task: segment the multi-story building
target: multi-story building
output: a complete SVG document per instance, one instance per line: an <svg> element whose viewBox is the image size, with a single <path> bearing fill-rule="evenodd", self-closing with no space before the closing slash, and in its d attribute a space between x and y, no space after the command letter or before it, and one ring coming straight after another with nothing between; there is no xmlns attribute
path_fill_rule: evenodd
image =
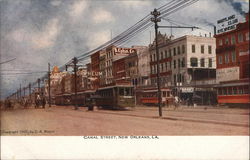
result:
<svg viewBox="0 0 250 160"><path fill-rule="evenodd" d="M214 99L215 93L213 89L213 85L215 84L216 64L216 56L215 51L216 47L215 38L211 37L203 36L198 36L188 35L177 38L170 37L163 35L158 32L159 54L159 65L160 79L161 87L171 88L173 92L172 93L179 96L180 98L185 99L190 98L195 99L193 98L199 99L197 103L203 104L208 103ZM155 42L149 47L150 55L150 69L151 73L150 77L152 86L157 86L157 58L155 50Z"/></svg>
<svg viewBox="0 0 250 160"><path fill-rule="evenodd" d="M121 56L118 56L113 59L113 77L114 85L131 85L131 82L126 75L126 66L125 64L127 56L125 55Z"/></svg>
<svg viewBox="0 0 250 160"><path fill-rule="evenodd" d="M53 104L55 100L55 96L61 94L63 89L61 83L62 83L63 77L67 75L67 72L60 72L58 67L56 66L55 66L52 71L50 77L50 93L52 101ZM46 81L45 84L45 94L47 98L48 96L48 81Z"/></svg>
<svg viewBox="0 0 250 160"><path fill-rule="evenodd" d="M217 61L217 76L216 78L218 83L218 104L249 104L250 100L249 99L249 12L246 15L246 22L237 24L235 29L230 31L218 34L215 36L216 40L217 47L216 51Z"/></svg>
<svg viewBox="0 0 250 160"><path fill-rule="evenodd" d="M113 69L114 69L113 64L114 59L119 59L120 57L124 57L136 51L132 48L122 48L111 45L113 46L106 47L105 51L101 51L99 55L100 55L100 60L99 64L101 76L100 74L100 87L102 87L114 85Z"/></svg>
<svg viewBox="0 0 250 160"><path fill-rule="evenodd" d="M125 61L125 68L126 76L125 74L126 80L127 80L133 84L134 86L137 85L138 81L137 79L138 77L138 59L137 52L133 52L135 53L131 53L130 55L126 56Z"/></svg>
<svg viewBox="0 0 250 160"><path fill-rule="evenodd" d="M84 68L82 67L78 69L77 74L77 91L80 92L84 92L87 88L87 68Z"/></svg>
<svg viewBox="0 0 250 160"><path fill-rule="evenodd" d="M93 89L95 89L99 88L100 78L99 79L100 70L99 65L100 67L100 59L99 61L100 53L102 51L99 51L91 55L91 62L92 74L91 72L92 76L92 83Z"/></svg>
<svg viewBox="0 0 250 160"><path fill-rule="evenodd" d="M99 56L99 70L100 74L99 75L99 86L104 86L106 83L106 78L105 67L106 69L105 64L106 50L101 50Z"/></svg>
<svg viewBox="0 0 250 160"><path fill-rule="evenodd" d="M137 53L138 65L137 63L138 70L137 87L144 86L146 86L150 84L150 77L149 79L150 73L150 63L149 48L145 46L140 46L139 49L137 47L133 47L137 49Z"/></svg>

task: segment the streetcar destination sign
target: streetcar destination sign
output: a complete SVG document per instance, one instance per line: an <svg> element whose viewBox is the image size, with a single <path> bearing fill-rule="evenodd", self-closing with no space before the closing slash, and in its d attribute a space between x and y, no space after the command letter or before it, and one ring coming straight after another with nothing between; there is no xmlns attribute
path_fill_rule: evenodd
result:
<svg viewBox="0 0 250 160"><path fill-rule="evenodd" d="M217 34L219 34L230 31L236 29L236 25L237 25L239 21L237 17L235 15L231 15L231 16L223 18L217 21Z"/></svg>

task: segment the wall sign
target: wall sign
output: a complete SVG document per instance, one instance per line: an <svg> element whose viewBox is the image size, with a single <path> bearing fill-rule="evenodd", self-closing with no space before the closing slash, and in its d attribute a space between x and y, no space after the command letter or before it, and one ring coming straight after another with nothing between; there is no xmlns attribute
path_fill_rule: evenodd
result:
<svg viewBox="0 0 250 160"><path fill-rule="evenodd" d="M217 21L217 34L225 33L226 32L236 29L236 26L239 22L238 18L234 15L231 15L231 16L223 18Z"/></svg>
<svg viewBox="0 0 250 160"><path fill-rule="evenodd" d="M227 68L217 69L216 74L216 81L219 82L228 81L235 80L239 80L239 67L230 67L232 68Z"/></svg>

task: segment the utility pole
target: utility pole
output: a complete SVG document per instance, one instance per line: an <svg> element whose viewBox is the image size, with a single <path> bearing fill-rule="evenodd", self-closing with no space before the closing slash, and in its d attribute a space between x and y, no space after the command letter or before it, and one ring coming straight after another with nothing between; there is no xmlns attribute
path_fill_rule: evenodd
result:
<svg viewBox="0 0 250 160"><path fill-rule="evenodd" d="M69 66L73 67L74 73L74 90L75 94L74 99L75 106L75 110L78 110L77 101L77 71L78 65L77 67L78 60L75 56L72 60L73 65L66 65L66 71L68 67Z"/></svg>
<svg viewBox="0 0 250 160"><path fill-rule="evenodd" d="M78 63L78 59L75 57L73 58L74 70L74 85L75 89L74 87L75 91L75 110L79 109L78 108L77 103L77 65L76 64Z"/></svg>
<svg viewBox="0 0 250 160"><path fill-rule="evenodd" d="M24 98L25 96L25 88L26 90L25 86L23 89L24 93Z"/></svg>
<svg viewBox="0 0 250 160"><path fill-rule="evenodd" d="M29 82L29 97L31 103L31 84Z"/></svg>
<svg viewBox="0 0 250 160"><path fill-rule="evenodd" d="M48 93L49 103L49 107L51 107L51 101L50 88L50 63L48 63Z"/></svg>
<svg viewBox="0 0 250 160"><path fill-rule="evenodd" d="M21 91L22 93L21 87L21 83L20 86L20 100L22 96L22 94Z"/></svg>
<svg viewBox="0 0 250 160"><path fill-rule="evenodd" d="M157 63L157 79L158 95L158 104L159 112L159 116L162 117L162 113L161 98L161 89L159 67L159 55L158 40L158 27L159 27L157 23L161 21L161 19L157 16L160 16L160 12L157 11L157 9L154 9L153 13L152 11L151 14L152 15L154 16L151 18L151 21L155 23L155 47L156 51Z"/></svg>
<svg viewBox="0 0 250 160"><path fill-rule="evenodd" d="M40 78L38 78L38 92L40 96Z"/></svg>

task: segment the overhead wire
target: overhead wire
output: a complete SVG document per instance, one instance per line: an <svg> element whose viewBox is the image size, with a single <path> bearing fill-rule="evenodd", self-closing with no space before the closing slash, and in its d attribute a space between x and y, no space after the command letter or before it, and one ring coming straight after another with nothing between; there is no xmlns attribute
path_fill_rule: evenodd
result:
<svg viewBox="0 0 250 160"><path fill-rule="evenodd" d="M96 48L81 55L77 57L79 61L82 61L89 57L92 52L92 54L108 46L113 45L119 45L119 46L125 43L133 37L142 32L152 25L151 18L151 14L149 14L147 15L135 24L128 29L123 32L115 37L109 41ZM162 13L159 17L160 18L164 17L173 13L181 9L198 1L199 0L173 0L168 3L158 8L158 11ZM66 64L59 67L60 70L64 70L66 65L70 64L72 60L69 60ZM39 78L43 80L47 78L47 75L43 75L45 76ZM34 82L30 84L33 86L38 82Z"/></svg>

